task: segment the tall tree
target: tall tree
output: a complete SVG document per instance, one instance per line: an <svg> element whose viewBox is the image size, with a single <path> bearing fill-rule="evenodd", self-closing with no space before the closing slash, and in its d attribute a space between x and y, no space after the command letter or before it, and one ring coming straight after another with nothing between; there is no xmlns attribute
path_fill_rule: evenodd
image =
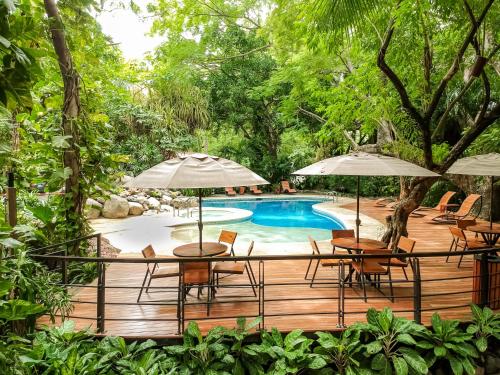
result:
<svg viewBox="0 0 500 375"><path fill-rule="evenodd" d="M309 19L310 27L315 33L311 40L314 45L320 38L341 43L346 31L350 38L357 38L362 29L373 28L380 41L376 61L377 67L393 88L399 100L399 105L405 112L410 120L405 131L419 136L416 146L420 149L420 161L424 166L442 175L490 125L496 122L500 116L500 104L498 88L498 72L492 64L500 48L497 25L500 19L499 7L495 0L481 1L444 1L440 2L424 1L398 1L389 3L376 0L360 1L310 1L303 7L307 11L301 15ZM400 203L393 214L394 230L391 236L394 244L402 234L407 235L406 225L409 215L422 201L435 180L430 178L413 178L402 192ZM456 139L447 139L445 134L453 130ZM377 28L385 22L385 33L379 32Z"/></svg>
<svg viewBox="0 0 500 375"><path fill-rule="evenodd" d="M79 229L79 221L83 213L84 195L80 185L81 173L81 167L80 152L78 144L79 140L78 118L79 118L81 105L80 100L80 78L73 64L72 56L67 44L64 29L64 25L57 6L55 0L44 0L45 9L48 17L49 27L52 39L53 46L57 57L64 87L64 94L61 123L63 135L66 138L67 146L64 150L63 161L64 167L69 169L71 173L65 182L65 194L69 199L70 203L68 209L68 218L78 233Z"/></svg>

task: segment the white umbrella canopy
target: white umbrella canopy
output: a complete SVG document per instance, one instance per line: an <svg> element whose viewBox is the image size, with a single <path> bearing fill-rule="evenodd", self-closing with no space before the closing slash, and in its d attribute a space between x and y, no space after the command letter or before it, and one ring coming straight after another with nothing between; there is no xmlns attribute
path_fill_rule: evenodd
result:
<svg viewBox="0 0 500 375"><path fill-rule="evenodd" d="M439 177L440 175L427 169L400 159L378 154L370 154L362 152L355 152L322 160L292 173L299 175L340 175L363 176L420 176Z"/></svg>
<svg viewBox="0 0 500 375"><path fill-rule="evenodd" d="M239 186L260 185L269 184L269 182L247 168L228 159L197 153L180 156L163 162L143 172L124 185L130 188L197 188L199 201L199 218L198 222L199 236L200 256L202 253L202 233L203 229L202 216L202 196L201 189L206 188L213 188L233 186Z"/></svg>
<svg viewBox="0 0 500 375"><path fill-rule="evenodd" d="M458 160L448 169L446 173L453 174L469 175L486 176L500 176L500 153L490 153L488 154L479 155L463 158Z"/></svg>
<svg viewBox="0 0 500 375"><path fill-rule="evenodd" d="M294 172L295 175L340 175L357 176L357 200L356 236L359 242L359 227L361 223L359 219L359 202L360 176L411 176L434 177L439 177L440 175L427 169L400 159L378 154L372 154L361 152L356 152L345 155L337 156L320 161Z"/></svg>
<svg viewBox="0 0 500 375"><path fill-rule="evenodd" d="M227 159L196 153L182 156L162 162L143 172L126 184L125 187L148 188L214 188L232 186L244 186L270 184L266 180L242 165Z"/></svg>
<svg viewBox="0 0 500 375"><path fill-rule="evenodd" d="M451 174L469 175L478 176L490 176L491 191L490 192L490 229L493 223L492 219L493 193L494 176L500 176L500 153L490 153L488 154L479 155L463 158L458 160L448 169L446 173Z"/></svg>

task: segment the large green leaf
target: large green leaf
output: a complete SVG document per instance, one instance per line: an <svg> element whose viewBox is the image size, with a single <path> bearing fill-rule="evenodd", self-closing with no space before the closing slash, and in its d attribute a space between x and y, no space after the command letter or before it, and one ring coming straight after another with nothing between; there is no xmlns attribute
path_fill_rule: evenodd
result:
<svg viewBox="0 0 500 375"><path fill-rule="evenodd" d="M32 303L24 300L16 299L5 301L0 302L0 318L8 321L21 320L25 319L30 316L34 315L39 314L45 311L44 306L37 304Z"/></svg>

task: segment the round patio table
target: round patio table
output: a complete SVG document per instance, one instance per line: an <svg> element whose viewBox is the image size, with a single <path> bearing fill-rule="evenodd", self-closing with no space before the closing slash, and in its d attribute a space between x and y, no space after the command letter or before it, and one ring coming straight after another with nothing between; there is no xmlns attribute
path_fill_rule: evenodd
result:
<svg viewBox="0 0 500 375"><path fill-rule="evenodd" d="M331 240L331 244L336 247L347 249L349 252L353 250L357 252L360 252L364 250L371 250L382 249L386 248L386 243L376 240L364 238L359 238L359 241L356 240L356 238L337 238Z"/></svg>
<svg viewBox="0 0 500 375"><path fill-rule="evenodd" d="M210 257L215 256L222 254L227 250L227 246L223 244L216 242L202 242L202 251L200 255L199 241L195 243L191 243L179 246L174 249L173 252L174 255L180 257L202 257L206 256Z"/></svg>
<svg viewBox="0 0 500 375"><path fill-rule="evenodd" d="M490 228L490 224L477 224L473 225L467 226L467 230L481 234L485 243L493 247L497 242L500 238L500 225L494 225Z"/></svg>

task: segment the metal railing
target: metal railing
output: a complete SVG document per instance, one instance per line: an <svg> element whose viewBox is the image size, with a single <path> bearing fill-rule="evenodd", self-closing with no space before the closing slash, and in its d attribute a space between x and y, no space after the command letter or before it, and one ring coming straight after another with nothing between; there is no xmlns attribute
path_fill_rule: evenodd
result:
<svg viewBox="0 0 500 375"><path fill-rule="evenodd" d="M473 302L473 294L479 295L475 302L482 306L499 303L500 289L491 299L490 280L500 274L500 266L493 273L490 269L490 256L498 250L494 248L468 251L442 251L421 253L377 254L268 255L203 258L121 258L101 257L101 238L98 234L63 243L32 250L29 255L46 264L52 270L61 274L61 284L73 290L96 289L95 300L74 300L74 304L86 304L95 305L95 316L84 316L72 315L67 318L95 321L97 333L105 333L107 322L117 321L154 322L169 322L177 324L177 334L183 333L187 320L204 321L234 319L241 316L262 318L259 328L264 328L267 319L278 317L282 318L322 316L334 317L338 328L346 328L346 317L364 314L370 306L370 300L391 299L406 301L401 309L393 309L394 313L408 313L418 323L422 322L422 313L464 308ZM186 294L188 287L183 270L188 263L199 262L250 262L255 270L255 282L243 283L227 282L219 283L212 277L200 287L208 289L205 298L188 299ZM154 292L173 292L176 298L138 302L129 298L132 293L135 297L141 288L142 276L147 263L161 265L178 265L180 272L174 283L166 286L148 286ZM296 261L312 261L313 265L322 260L337 260L336 278L317 278L313 283L307 277L297 276L290 281L277 277L269 270L273 263ZM366 272L356 280L346 274L346 266L351 262L363 262L373 258L386 260L397 259L407 262L411 271L408 279L389 280L378 277ZM428 258L437 259L449 256L453 258L473 255L479 264L476 274L462 274L422 279L421 261ZM410 287L411 294L399 295L394 293L371 295L362 310L351 309L349 302L365 298L350 292L352 285L361 281L361 277L368 287L375 286L382 292L382 286L387 286L391 283ZM107 317L106 313L113 306L157 306L174 308L160 317ZM96 282L84 285L69 283L67 269L70 262L95 263L97 272ZM121 267L136 265L140 276L139 283L122 285L107 282L106 275L112 266L115 273ZM436 286L436 291L423 291L422 285L438 285L446 282L455 283L460 280L470 280L471 288L464 290L458 287L454 290L443 292ZM90 256L69 256L68 251L76 242L92 241ZM255 296L243 296L239 294L224 295L223 290L249 288L253 285L257 291ZM431 302L446 296L457 296L457 303L435 308ZM213 307L231 304L236 314L217 315L213 313ZM117 300L113 291L130 291L125 299ZM276 303L288 303L285 309L278 311L271 306ZM292 303L305 302L306 308L294 309ZM322 302L326 308L320 309L308 304ZM471 296L467 303L460 302L458 296ZM317 293L321 287L337 293ZM250 313L248 305L256 306L255 313ZM304 295L294 294L294 288L298 288ZM479 279L478 286L473 287L474 281ZM276 289L286 292L276 293Z"/></svg>

